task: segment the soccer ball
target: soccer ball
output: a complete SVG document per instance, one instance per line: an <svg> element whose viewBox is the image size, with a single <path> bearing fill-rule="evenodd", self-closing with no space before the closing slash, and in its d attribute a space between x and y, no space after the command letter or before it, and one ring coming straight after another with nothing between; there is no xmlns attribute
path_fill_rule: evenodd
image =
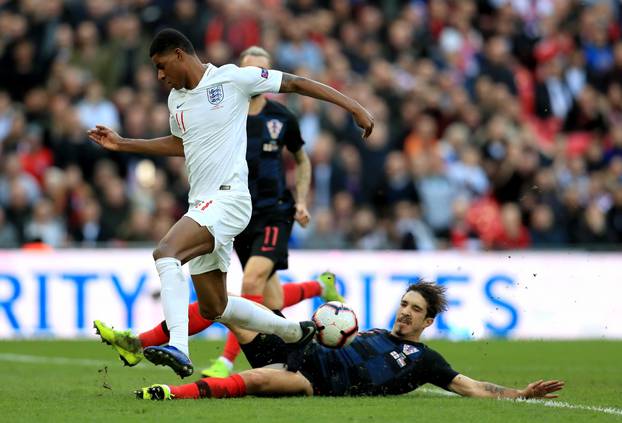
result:
<svg viewBox="0 0 622 423"><path fill-rule="evenodd" d="M351 343L357 335L358 329L358 323L356 315L351 308L341 302L335 301L331 301L320 306L313 315L312 319L317 328L317 341L322 345L331 348L341 348Z"/></svg>

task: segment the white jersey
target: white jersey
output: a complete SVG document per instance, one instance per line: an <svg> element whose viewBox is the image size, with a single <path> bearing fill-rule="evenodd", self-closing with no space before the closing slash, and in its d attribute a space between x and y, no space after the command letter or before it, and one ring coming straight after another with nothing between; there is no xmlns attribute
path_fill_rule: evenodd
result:
<svg viewBox="0 0 622 423"><path fill-rule="evenodd" d="M246 123L250 97L265 92L279 92L282 78L282 72L254 67L239 67L230 64L219 67L209 64L201 80L194 89L171 89L168 100L171 133L183 140L186 165L190 187L189 203L206 198L215 193L223 185L243 186L248 192L248 170L246 160Z"/></svg>

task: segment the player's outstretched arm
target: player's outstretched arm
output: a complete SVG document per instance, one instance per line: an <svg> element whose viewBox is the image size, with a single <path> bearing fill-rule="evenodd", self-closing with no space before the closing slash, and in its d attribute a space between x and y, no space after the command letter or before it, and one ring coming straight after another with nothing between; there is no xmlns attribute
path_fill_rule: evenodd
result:
<svg viewBox="0 0 622 423"><path fill-rule="evenodd" d="M306 78L286 73L283 73L281 85L279 92L286 93L297 93L333 103L342 107L350 112L353 116L358 126L364 130L363 138L367 138L371 133L374 126L374 119L371 113L367 110L355 100L326 85L316 81Z"/></svg>
<svg viewBox="0 0 622 423"><path fill-rule="evenodd" d="M544 398L548 399L559 397L554 393L564 388L564 381L554 380L547 381L541 380L531 383L523 389L516 389L503 387L492 383L474 380L459 373L452 381L448 387L452 391L463 396L485 398L512 398L510 399L522 398L526 399L533 398Z"/></svg>
<svg viewBox="0 0 622 423"><path fill-rule="evenodd" d="M87 131L89 138L104 148L113 151L135 153L139 153L149 155L172 156L184 156L183 143L181 139L172 135L153 139L132 139L124 138L111 129L101 125L95 127Z"/></svg>
<svg viewBox="0 0 622 423"><path fill-rule="evenodd" d="M296 208L295 219L302 227L306 227L310 221L311 216L307 208L307 196L309 191L311 179L311 162L303 147L293 154L296 162L296 200Z"/></svg>

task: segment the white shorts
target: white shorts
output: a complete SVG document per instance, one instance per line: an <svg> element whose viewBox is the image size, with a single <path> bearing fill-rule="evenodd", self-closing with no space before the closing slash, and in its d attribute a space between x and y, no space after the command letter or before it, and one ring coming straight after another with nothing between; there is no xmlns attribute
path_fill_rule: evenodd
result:
<svg viewBox="0 0 622 423"><path fill-rule="evenodd" d="M189 261L190 274L199 274L218 269L223 272L227 272L233 247L233 239L245 229L250 220L252 209L251 197L247 190L224 190L220 189L210 198L203 198L194 201L189 205L189 209L185 215L201 225L206 227L214 237L214 249L212 253L199 256Z"/></svg>

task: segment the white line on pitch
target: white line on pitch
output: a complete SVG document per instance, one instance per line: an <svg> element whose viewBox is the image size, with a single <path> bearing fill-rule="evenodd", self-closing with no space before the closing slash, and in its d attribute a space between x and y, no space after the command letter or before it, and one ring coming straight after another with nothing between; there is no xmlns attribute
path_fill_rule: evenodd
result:
<svg viewBox="0 0 622 423"><path fill-rule="evenodd" d="M524 403L542 405L546 407L561 408L580 410L599 412L607 414L622 416L622 409L611 407L594 406L575 404L559 401L536 399L530 399L526 400L517 400Z"/></svg>
<svg viewBox="0 0 622 423"><path fill-rule="evenodd" d="M532 399L524 400L526 399L510 400L507 401L513 401L523 403L545 406L546 407L561 408L577 410L590 411L613 415L622 416L622 409L611 407L594 406L577 404L573 404L565 402L553 400ZM439 389L429 388L422 388L417 391L419 391L434 395L447 397L448 396L457 396L457 394Z"/></svg>
<svg viewBox="0 0 622 423"><path fill-rule="evenodd" d="M88 367L120 364L120 363L107 360L97 360L76 358L53 356L28 355L8 353L0 353L0 362L26 363L31 364L41 364L64 365L83 366ZM143 368L151 367L152 369L163 370L167 368L151 366L148 366L140 362L136 367Z"/></svg>
<svg viewBox="0 0 622 423"><path fill-rule="evenodd" d="M104 365L110 363L103 360L96 360L75 358L42 356L5 353L0 353L0 361L24 363L43 364L52 364L65 365L69 364L73 365L84 366Z"/></svg>

